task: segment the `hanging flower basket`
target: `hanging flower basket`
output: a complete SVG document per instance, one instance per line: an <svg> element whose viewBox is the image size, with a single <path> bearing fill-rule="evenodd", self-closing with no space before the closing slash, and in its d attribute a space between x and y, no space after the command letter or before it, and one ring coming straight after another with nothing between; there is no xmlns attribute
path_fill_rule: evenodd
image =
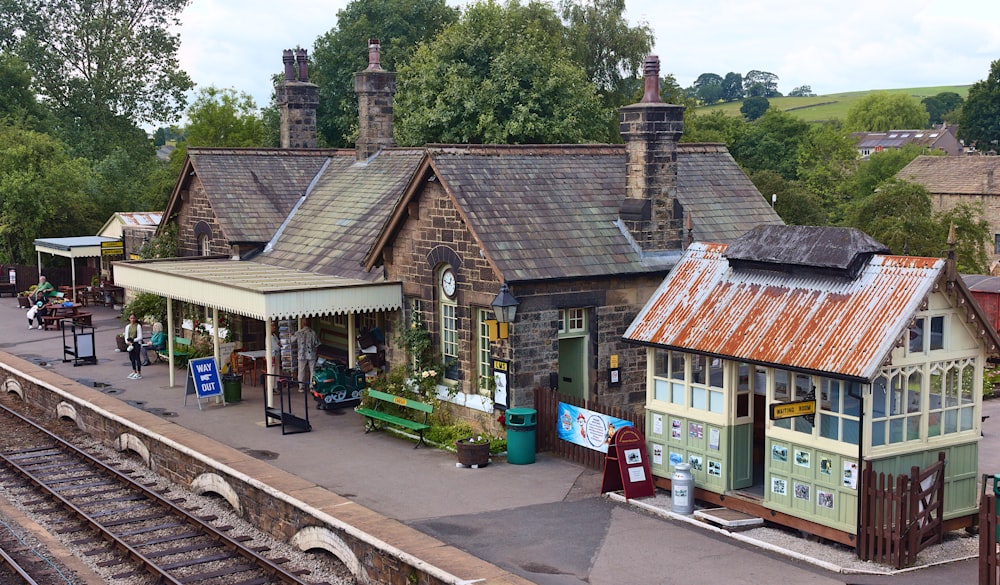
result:
<svg viewBox="0 0 1000 585"><path fill-rule="evenodd" d="M481 437L471 437L456 441L455 445L458 457L458 462L461 466L474 468L485 467L490 462L490 446L489 441Z"/></svg>

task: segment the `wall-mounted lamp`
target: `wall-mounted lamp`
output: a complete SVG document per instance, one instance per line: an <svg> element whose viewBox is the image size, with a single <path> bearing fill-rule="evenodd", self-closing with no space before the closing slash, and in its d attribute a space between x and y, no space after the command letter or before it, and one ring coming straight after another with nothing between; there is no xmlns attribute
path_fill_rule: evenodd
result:
<svg viewBox="0 0 1000 585"><path fill-rule="evenodd" d="M519 302L510 292L507 284L505 281L501 286L498 294L491 304L498 326L498 338L503 339L508 338L509 324L513 322L515 318Z"/></svg>

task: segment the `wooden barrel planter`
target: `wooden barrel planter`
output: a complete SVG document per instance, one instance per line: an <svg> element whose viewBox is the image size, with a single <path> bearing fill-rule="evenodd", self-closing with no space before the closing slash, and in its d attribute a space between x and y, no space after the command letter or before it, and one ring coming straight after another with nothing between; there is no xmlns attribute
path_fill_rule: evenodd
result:
<svg viewBox="0 0 1000 585"><path fill-rule="evenodd" d="M455 444L459 464L465 467L479 468L488 465L490 458L490 447L489 442L475 441L474 438L467 438L456 441Z"/></svg>

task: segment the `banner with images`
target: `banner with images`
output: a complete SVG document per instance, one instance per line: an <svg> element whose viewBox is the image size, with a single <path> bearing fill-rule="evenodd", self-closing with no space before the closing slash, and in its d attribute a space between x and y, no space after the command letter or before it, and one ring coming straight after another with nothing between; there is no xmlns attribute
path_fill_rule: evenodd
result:
<svg viewBox="0 0 1000 585"><path fill-rule="evenodd" d="M558 406L558 435L560 439L605 453L607 453L610 439L614 432L621 428L634 426L632 422L560 402Z"/></svg>

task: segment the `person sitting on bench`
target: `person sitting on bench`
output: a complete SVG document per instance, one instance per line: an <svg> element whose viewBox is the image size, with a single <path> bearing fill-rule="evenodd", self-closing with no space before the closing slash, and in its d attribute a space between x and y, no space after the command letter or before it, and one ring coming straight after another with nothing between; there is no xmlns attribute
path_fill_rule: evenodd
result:
<svg viewBox="0 0 1000 585"><path fill-rule="evenodd" d="M166 337L163 331L161 323L155 322L152 327L152 334L149 342L141 345L141 358L143 366L150 366L148 351L153 350L154 352L161 351L166 349Z"/></svg>
<svg viewBox="0 0 1000 585"><path fill-rule="evenodd" d="M48 282L46 277L43 275L39 277L39 282L31 296L32 301L36 302L40 301L45 302L47 296L54 292L54 288L52 284Z"/></svg>

